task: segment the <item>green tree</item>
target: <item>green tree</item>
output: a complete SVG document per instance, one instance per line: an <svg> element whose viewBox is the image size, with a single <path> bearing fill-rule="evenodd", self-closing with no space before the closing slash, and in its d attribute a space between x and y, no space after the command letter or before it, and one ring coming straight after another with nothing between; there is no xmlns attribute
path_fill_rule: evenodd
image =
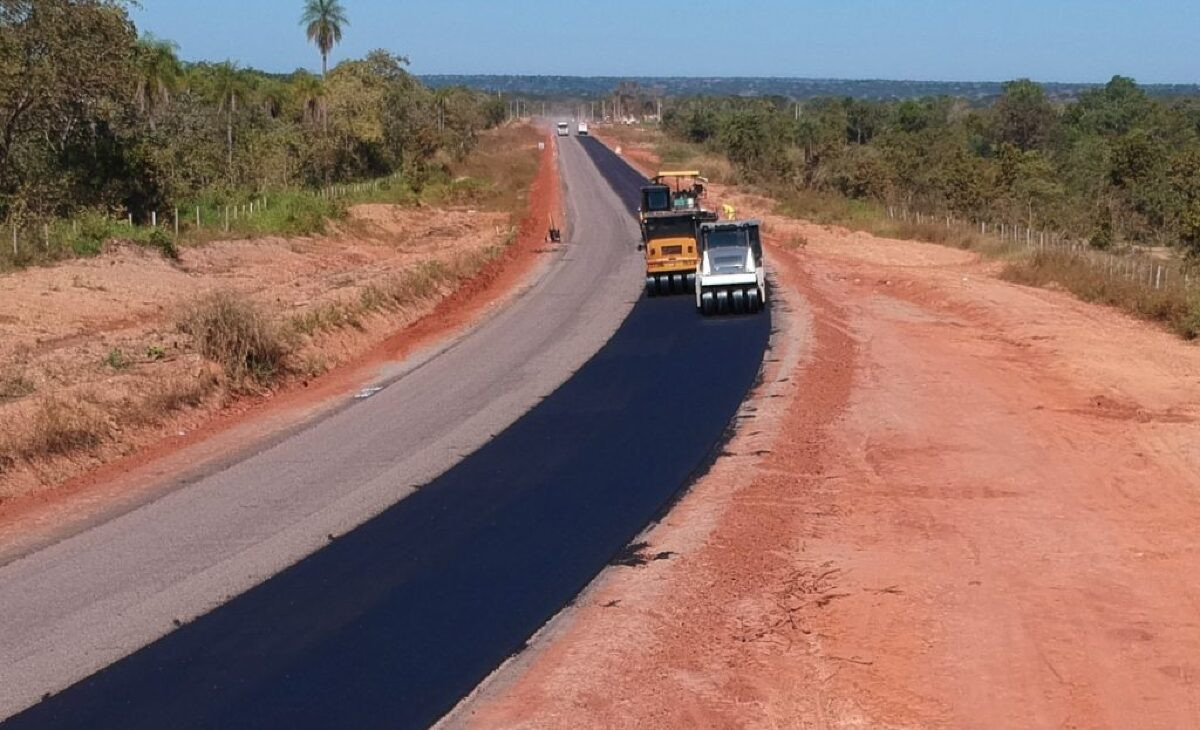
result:
<svg viewBox="0 0 1200 730"><path fill-rule="evenodd" d="M0 213L7 213L14 207L44 211L68 203L68 192L76 177L63 168L64 156L70 153L74 162L91 169L99 153L101 139L123 148L124 142L116 138L112 125L118 124L132 88L131 59L136 33L121 3L108 0L0 0Z"/></svg>
<svg viewBox="0 0 1200 730"><path fill-rule="evenodd" d="M1029 150L1043 147L1048 142L1057 119L1057 114L1042 86L1028 79L1021 79L1004 83L1003 93L994 107L997 142L1011 144L1022 150Z"/></svg>
<svg viewBox="0 0 1200 730"><path fill-rule="evenodd" d="M306 0L301 22L305 27L308 40L316 45L321 53L322 63L322 75L326 76L328 72L328 56L334 46L341 41L344 27L349 25L345 10L339 0Z"/></svg>
<svg viewBox="0 0 1200 730"><path fill-rule="evenodd" d="M1115 76L1104 87L1089 91L1081 95L1078 101L1069 111L1068 120L1078 133L1116 136L1125 134L1136 127L1146 125L1155 110L1154 103L1132 78Z"/></svg>
<svg viewBox="0 0 1200 730"><path fill-rule="evenodd" d="M1173 158L1170 168L1170 183L1177 200L1174 224L1184 248L1189 257L1196 259L1200 258L1200 146L1195 146Z"/></svg>

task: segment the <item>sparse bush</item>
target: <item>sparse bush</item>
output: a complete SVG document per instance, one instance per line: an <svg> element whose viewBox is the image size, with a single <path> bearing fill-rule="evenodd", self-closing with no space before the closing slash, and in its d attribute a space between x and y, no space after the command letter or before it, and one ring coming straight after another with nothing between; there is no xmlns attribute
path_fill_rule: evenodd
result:
<svg viewBox="0 0 1200 730"><path fill-rule="evenodd" d="M235 388L252 381L260 385L268 384L285 370L285 361L290 348L282 333L262 310L231 292L217 292L198 301L184 314L179 323L179 329L193 337L197 349L203 356L220 365Z"/></svg>
<svg viewBox="0 0 1200 730"><path fill-rule="evenodd" d="M49 455L65 455L78 451L92 449L99 445L107 432L107 423L95 407L81 400L69 402L51 397L43 400L34 412L30 426L19 443L12 444L13 452L18 456L28 459Z"/></svg>
<svg viewBox="0 0 1200 730"><path fill-rule="evenodd" d="M1200 337L1200 297L1194 297L1182 315L1174 325L1175 331L1183 337L1190 340Z"/></svg>
<svg viewBox="0 0 1200 730"><path fill-rule="evenodd" d="M175 240L172 235L162 228L153 228L150 233L147 240L147 245L158 250L164 257L173 260L179 259L179 252Z"/></svg>
<svg viewBox="0 0 1200 730"><path fill-rule="evenodd" d="M165 349L160 346L155 346L154 345L146 347L146 358L152 361L159 361L165 358Z"/></svg>
<svg viewBox="0 0 1200 730"><path fill-rule="evenodd" d="M140 407L142 422L155 423L163 416L180 409L200 405L217 384L217 378L212 373L204 372L197 377L187 376L178 376L155 382Z"/></svg>
<svg viewBox="0 0 1200 730"><path fill-rule="evenodd" d="M70 247L75 254L81 256L89 256L99 254L103 249L104 244L116 235L116 225L113 220L99 213L89 212L78 217L73 221L68 241Z"/></svg>
<svg viewBox="0 0 1200 730"><path fill-rule="evenodd" d="M103 360L103 363L115 370L122 370L127 368L132 364L120 348L111 348Z"/></svg>

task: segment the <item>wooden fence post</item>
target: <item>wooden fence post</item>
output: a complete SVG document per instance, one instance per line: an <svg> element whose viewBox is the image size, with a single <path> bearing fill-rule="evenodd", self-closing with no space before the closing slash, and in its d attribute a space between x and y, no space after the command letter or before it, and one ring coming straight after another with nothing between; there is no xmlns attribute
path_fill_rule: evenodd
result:
<svg viewBox="0 0 1200 730"><path fill-rule="evenodd" d="M177 207L174 210L174 234L177 238L179 234L179 211Z"/></svg>

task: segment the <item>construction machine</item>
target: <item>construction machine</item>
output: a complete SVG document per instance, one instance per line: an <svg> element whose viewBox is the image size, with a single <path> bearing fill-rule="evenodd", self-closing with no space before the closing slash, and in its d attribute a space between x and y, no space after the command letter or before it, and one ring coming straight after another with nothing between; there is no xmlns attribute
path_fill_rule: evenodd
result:
<svg viewBox="0 0 1200 730"><path fill-rule="evenodd" d="M698 258L698 230L701 223L718 220L717 213L703 209L702 200L705 195L707 181L696 171L662 171L654 177L651 184L641 188L641 204L639 210L642 238L639 248L646 253L646 291L648 296L654 296L686 293L694 289Z"/></svg>
<svg viewBox="0 0 1200 730"><path fill-rule="evenodd" d="M756 313L767 305L768 291L761 238L761 223L757 220L733 220L700 224L698 233L699 257L696 273L695 299L697 308L703 315Z"/></svg>

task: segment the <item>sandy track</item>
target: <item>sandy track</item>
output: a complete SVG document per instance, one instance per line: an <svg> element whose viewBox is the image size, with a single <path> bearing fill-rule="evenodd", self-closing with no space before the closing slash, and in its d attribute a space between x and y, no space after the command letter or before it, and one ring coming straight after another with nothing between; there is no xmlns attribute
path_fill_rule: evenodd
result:
<svg viewBox="0 0 1200 730"><path fill-rule="evenodd" d="M767 381L796 384L794 389L760 393L730 452L647 539L646 554L665 557L638 567L613 567L521 657L499 673L446 724L482 727L1191 727L1200 713L1198 600L1195 525L1200 523L1200 351L1164 332L1060 293L1012 286L994 279L989 266L960 251L791 222L773 216L752 198L735 198L739 211L764 215L777 242L807 238L807 249L773 251L777 278L805 301L812 320L793 316L774 340L782 372ZM805 342L801 361L788 368L780 340Z"/></svg>

